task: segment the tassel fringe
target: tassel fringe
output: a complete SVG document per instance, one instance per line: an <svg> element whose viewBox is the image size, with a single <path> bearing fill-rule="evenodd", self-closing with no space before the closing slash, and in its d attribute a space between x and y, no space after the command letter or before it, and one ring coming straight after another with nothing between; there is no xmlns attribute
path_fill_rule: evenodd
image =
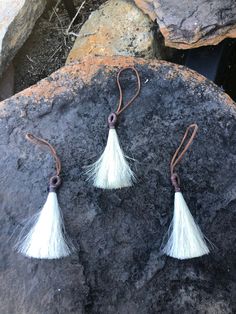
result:
<svg viewBox="0 0 236 314"><path fill-rule="evenodd" d="M46 202L43 207L41 211L33 218L33 226L29 232L24 238L20 240L16 247L18 252L28 257L43 259L56 259L61 258L67 256L71 253L71 250L65 239L64 232L64 227L62 215L58 202L57 195L55 192L49 192Z"/></svg>
<svg viewBox="0 0 236 314"><path fill-rule="evenodd" d="M89 166L86 172L88 179L92 180L94 186L99 188L108 189L115 189L132 186L135 180L135 176L133 172L130 168L125 156L120 146L118 137L115 128L110 128L108 136L107 144L103 153L97 162Z"/></svg>
<svg viewBox="0 0 236 314"><path fill-rule="evenodd" d="M185 201L181 192L176 192L175 195L174 210L174 214L172 222L170 228L170 236L165 247L164 246L163 252L167 255L181 260L185 259L189 259L201 256L210 253L203 235L199 227L195 222L193 218Z"/></svg>

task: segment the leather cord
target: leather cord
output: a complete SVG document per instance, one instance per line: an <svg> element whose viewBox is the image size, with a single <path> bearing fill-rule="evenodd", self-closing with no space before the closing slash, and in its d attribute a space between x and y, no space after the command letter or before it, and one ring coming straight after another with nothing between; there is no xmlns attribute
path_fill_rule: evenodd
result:
<svg viewBox="0 0 236 314"><path fill-rule="evenodd" d="M121 114L125 109L132 104L139 94L140 93L141 85L139 74L135 67L127 67L120 70L117 75L117 83L120 95L119 99L119 103L117 109L115 113L117 116ZM123 101L123 93L120 82L120 77L123 72L127 70L131 70L135 73L137 80L137 90L134 96L122 107Z"/></svg>
<svg viewBox="0 0 236 314"><path fill-rule="evenodd" d="M48 142L45 140L41 138L37 137L34 135L30 133L27 133L26 135L26 139L33 143L33 144L47 147L48 149L49 147L50 152L54 159L56 164L56 176L59 176L61 172L61 162L54 147Z"/></svg>
<svg viewBox="0 0 236 314"><path fill-rule="evenodd" d="M195 123L188 126L183 137L179 146L175 152L171 160L170 166L171 178L172 184L175 188L176 193L177 192L180 191L180 180L178 175L175 171L176 166L180 163L186 153L193 141L196 135L198 128L197 123L196 125ZM192 131L192 133L190 137L185 146L184 147L185 142L191 131ZM182 152L181 150L182 148Z"/></svg>
<svg viewBox="0 0 236 314"><path fill-rule="evenodd" d="M119 91L119 101L118 106L115 112L111 113L108 118L108 124L110 129L114 129L116 125L118 116L129 106L132 104L139 94L140 93L141 85L139 74L135 67L134 67L130 66L132 67L127 67L122 69L118 72L116 82L117 80L117 84ZM137 88L136 92L132 98L124 105L123 104L123 93L120 81L121 74L127 70L131 70L135 73L137 80Z"/></svg>

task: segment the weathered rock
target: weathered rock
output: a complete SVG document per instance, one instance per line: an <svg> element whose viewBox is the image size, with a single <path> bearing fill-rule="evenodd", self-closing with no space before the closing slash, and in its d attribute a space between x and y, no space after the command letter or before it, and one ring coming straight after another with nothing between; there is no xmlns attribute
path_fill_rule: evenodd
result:
<svg viewBox="0 0 236 314"><path fill-rule="evenodd" d="M155 21L156 17L155 6L155 1L153 0L134 0L134 1L139 8L143 11L144 11L144 13L149 15L152 20Z"/></svg>
<svg viewBox="0 0 236 314"><path fill-rule="evenodd" d="M146 58L150 58L161 55L161 49L158 47L154 38L153 28L153 24L147 16L130 1L124 0L111 0L100 7L100 9L93 12L80 30L79 35L67 59L66 64L77 61L86 56L114 56L118 55L129 56L137 56Z"/></svg>
<svg viewBox="0 0 236 314"><path fill-rule="evenodd" d="M14 0L9 2L8 0L1 0L0 11L0 76L1 76L5 68L10 62L13 58L18 50L23 44L30 34L33 27L36 21L42 13L46 4L46 0Z"/></svg>
<svg viewBox="0 0 236 314"><path fill-rule="evenodd" d="M235 0L200 0L192 1L186 0L182 1L174 0L134 0L138 7L139 7L150 16L152 20L156 20L165 39L166 46L182 49L188 49L208 45L216 45L224 39L227 38L236 38L236 7Z"/></svg>
<svg viewBox="0 0 236 314"><path fill-rule="evenodd" d="M142 59L124 58L93 58L72 66L64 67L45 80L5 101L0 104L0 141L1 145L0 174L1 189L0 218L0 313L50 314L85 313L135 313L149 314L154 313L236 313L236 265L235 242L236 223L235 219L236 195L235 174L236 152L236 107L234 102L210 81L190 70L167 62L147 62ZM13 240L11 236L17 225L21 229L23 219L29 217L38 210L45 200L47 180L53 172L54 162L48 153L27 142L24 137L27 130L47 139L57 148L63 167L63 185L59 193L59 199L64 214L67 231L80 248L72 257L56 261L41 261L27 259L13 252ZM118 132L121 144L126 154L137 159L131 166L139 178L135 187L114 191L105 191L93 188L84 178L84 167L96 160L103 150L107 137L107 116L117 105L118 94L115 75L120 67L134 64L141 75L142 89L139 98L120 118ZM184 195L195 218L206 235L217 247L209 256L192 260L180 261L160 256L158 250L173 213L173 191L169 178L169 162L188 124L197 122L199 127L198 135L179 167ZM127 72L122 78L125 95L131 96L136 80Z"/></svg>

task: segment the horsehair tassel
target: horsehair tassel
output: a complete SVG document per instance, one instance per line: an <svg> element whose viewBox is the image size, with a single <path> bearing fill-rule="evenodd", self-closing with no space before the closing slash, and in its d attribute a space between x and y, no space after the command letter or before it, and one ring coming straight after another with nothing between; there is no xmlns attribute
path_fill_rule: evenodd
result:
<svg viewBox="0 0 236 314"><path fill-rule="evenodd" d="M65 232L62 214L59 206L56 192L61 184L60 171L61 173L61 162L53 146L48 142L29 133L26 134L26 139L37 145L46 146L50 151L55 160L56 166L56 174L49 181L49 191L46 202L40 212L31 219L27 225L32 226L29 232L21 238L16 246L18 252L28 257L43 259L55 259L67 256L72 252L65 238Z"/></svg>
<svg viewBox="0 0 236 314"><path fill-rule="evenodd" d="M173 219L171 224L169 228L169 238L163 250L166 255L179 259L188 259L202 256L209 253L209 250L206 243L205 238L200 229L198 225L196 224L184 199L180 189L180 180L178 175L175 171L175 168L181 161L196 135L198 128L197 124L191 124L187 129L179 146L174 154L170 164L171 180L172 184L175 189L174 212ZM192 134L187 143L180 154L180 151L184 144L188 136L191 129L193 130Z"/></svg>
<svg viewBox="0 0 236 314"><path fill-rule="evenodd" d="M93 164L87 167L88 169L86 172L88 179L90 179L95 187L106 189L115 189L132 186L135 180L135 176L133 172L130 168L126 157L120 145L116 130L116 126L118 117L125 109L132 104L139 94L141 86L140 79L138 72L134 67L130 67L119 70L117 77L117 83L120 95L119 99L119 103L116 112L110 114L108 118L109 132L108 137L107 144L103 153L99 159ZM137 90L134 96L122 107L123 101L123 94L120 82L120 77L121 73L126 70L131 70L135 73L137 80Z"/></svg>

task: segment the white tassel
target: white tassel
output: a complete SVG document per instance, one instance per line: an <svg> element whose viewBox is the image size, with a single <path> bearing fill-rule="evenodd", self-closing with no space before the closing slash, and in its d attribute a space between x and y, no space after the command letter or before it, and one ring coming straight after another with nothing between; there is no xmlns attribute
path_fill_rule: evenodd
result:
<svg viewBox="0 0 236 314"><path fill-rule="evenodd" d="M188 259L202 256L209 253L209 250L203 235L198 225L195 223L193 218L185 201L181 192L175 192L174 210L174 214L172 222L170 228L171 233L168 241L166 245L162 251L167 255L179 259Z"/></svg>
<svg viewBox="0 0 236 314"><path fill-rule="evenodd" d="M64 227L61 210L59 206L56 192L49 192L46 202L43 207L39 214L34 217L34 224L29 232L20 242L17 246L18 252L26 256L34 258L45 259L55 259L67 256L72 252L66 242L65 237L63 233Z"/></svg>
<svg viewBox="0 0 236 314"><path fill-rule="evenodd" d="M87 172L88 178L92 180L94 186L99 188L108 189L115 189L132 186L135 179L134 173L130 168L125 156L120 146L118 137L115 128L110 128L108 136L107 144L103 153L99 159L93 164L89 166Z"/></svg>

